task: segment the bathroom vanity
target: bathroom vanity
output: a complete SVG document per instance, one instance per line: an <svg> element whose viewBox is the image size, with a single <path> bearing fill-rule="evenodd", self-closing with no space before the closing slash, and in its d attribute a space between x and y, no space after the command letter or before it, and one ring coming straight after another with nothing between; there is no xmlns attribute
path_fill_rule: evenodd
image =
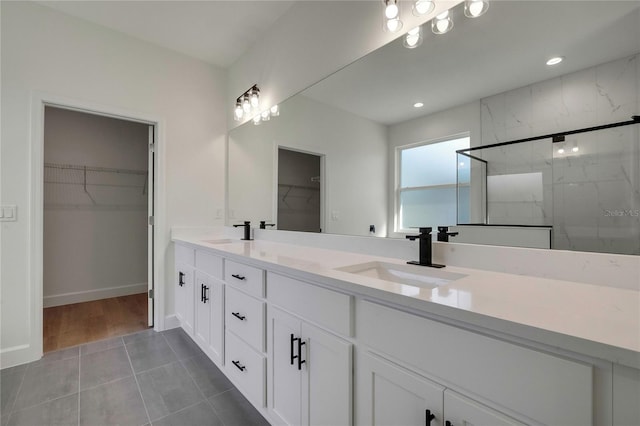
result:
<svg viewBox="0 0 640 426"><path fill-rule="evenodd" d="M401 260L259 240L182 238L175 236L175 314L181 326L253 404L273 424L310 425L464 425L541 425L640 425L640 300L638 291L455 267L440 270L408 265Z"/></svg>

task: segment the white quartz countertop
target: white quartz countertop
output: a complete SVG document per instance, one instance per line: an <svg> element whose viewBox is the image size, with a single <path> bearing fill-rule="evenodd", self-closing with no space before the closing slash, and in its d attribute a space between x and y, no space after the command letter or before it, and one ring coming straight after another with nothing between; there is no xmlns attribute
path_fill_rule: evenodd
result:
<svg viewBox="0 0 640 426"><path fill-rule="evenodd" d="M233 260L238 260L346 291L443 318L451 322L508 336L513 339L532 342L603 359L640 369L640 292L633 290L449 266L443 270L466 276L433 289L410 286L335 270L337 268L374 261L404 265L403 260L259 240L211 244L204 241L218 239L209 237L173 237L175 241L214 251Z"/></svg>

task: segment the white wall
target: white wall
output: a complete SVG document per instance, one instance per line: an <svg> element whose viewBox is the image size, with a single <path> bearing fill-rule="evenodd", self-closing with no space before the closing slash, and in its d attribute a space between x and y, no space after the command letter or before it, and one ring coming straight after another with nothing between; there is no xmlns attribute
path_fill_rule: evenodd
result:
<svg viewBox="0 0 640 426"><path fill-rule="evenodd" d="M229 208L233 215L229 223L250 220L255 224L260 220L275 220L274 196L277 147L282 146L316 154L324 155L325 195L323 210L325 218L323 232L356 235L369 235L369 225L375 225L378 236L386 236L387 130L385 126L326 105L302 96L297 96L282 103L280 115L257 126L247 124L230 132L229 141Z"/></svg>
<svg viewBox="0 0 640 426"><path fill-rule="evenodd" d="M88 194L80 183L85 179L83 171L46 167L44 177L44 245L43 294L45 307L145 292L147 288L147 238L148 194L145 190L147 175L141 174L87 172ZM44 142L44 163L53 164L148 171L148 125L140 123L62 109L47 107L45 111ZM104 186L105 184L126 185L122 186Z"/></svg>
<svg viewBox="0 0 640 426"><path fill-rule="evenodd" d="M29 263L31 222L30 197L33 186L30 182L31 100L35 93L46 93L158 119L160 123L160 151L164 153L160 166L164 175L165 205L159 207L164 220L157 234L163 243L159 254L167 281L172 279L172 250L169 244L169 228L176 225L209 226L223 222L216 219L216 211L224 209L224 158L226 125L225 96L225 73L207 64L106 29L29 2L1 2L1 33L2 67L1 71L2 203L17 204L19 212L19 221L3 224L2 235L1 342L3 366L37 359L41 350L41 336L37 334L40 315L35 308L34 295L38 266ZM173 293L167 290L163 310L173 313Z"/></svg>

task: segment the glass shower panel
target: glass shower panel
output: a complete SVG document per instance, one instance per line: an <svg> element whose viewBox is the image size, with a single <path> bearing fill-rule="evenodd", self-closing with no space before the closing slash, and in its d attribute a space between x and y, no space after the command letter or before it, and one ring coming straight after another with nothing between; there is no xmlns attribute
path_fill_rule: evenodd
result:
<svg viewBox="0 0 640 426"><path fill-rule="evenodd" d="M457 224L486 224L486 204L487 162L476 156L476 152L472 153L458 153L457 158Z"/></svg>
<svg viewBox="0 0 640 426"><path fill-rule="evenodd" d="M553 177L554 217L553 248L585 251L640 255L640 151L639 126L632 125L566 136L565 142L553 143Z"/></svg>

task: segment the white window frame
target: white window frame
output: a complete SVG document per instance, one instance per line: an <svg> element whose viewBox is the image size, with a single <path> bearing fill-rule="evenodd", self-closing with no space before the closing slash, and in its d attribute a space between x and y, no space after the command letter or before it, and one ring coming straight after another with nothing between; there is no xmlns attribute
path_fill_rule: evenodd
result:
<svg viewBox="0 0 640 426"><path fill-rule="evenodd" d="M412 234L416 233L416 229L410 228L401 228L401 216L400 211L401 207L400 198L402 192L425 189L450 188L455 188L456 184L431 185L423 186L401 188L401 154L403 150L414 148L422 146L441 143L457 139L465 138L469 138L469 147L472 147L470 131L459 133L406 145L398 146L395 149L395 164L394 203L394 233L399 234ZM455 222L457 224L457 213Z"/></svg>

